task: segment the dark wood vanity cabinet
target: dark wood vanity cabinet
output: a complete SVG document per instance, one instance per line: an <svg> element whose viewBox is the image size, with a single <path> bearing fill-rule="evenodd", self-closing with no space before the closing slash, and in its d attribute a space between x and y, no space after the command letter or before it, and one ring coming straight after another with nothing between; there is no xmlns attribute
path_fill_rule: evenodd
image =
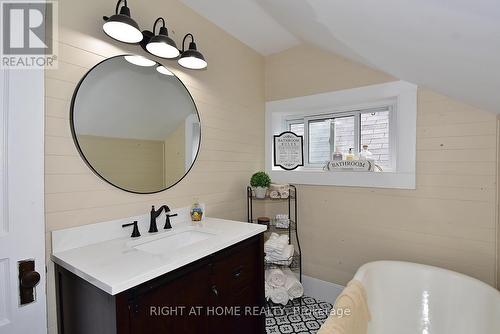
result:
<svg viewBox="0 0 500 334"><path fill-rule="evenodd" d="M187 334L221 334L254 334L265 333L264 294L263 241L262 235L258 235L174 271L113 296L106 293L59 266L56 266L56 280L57 288L59 333L64 334Z"/></svg>

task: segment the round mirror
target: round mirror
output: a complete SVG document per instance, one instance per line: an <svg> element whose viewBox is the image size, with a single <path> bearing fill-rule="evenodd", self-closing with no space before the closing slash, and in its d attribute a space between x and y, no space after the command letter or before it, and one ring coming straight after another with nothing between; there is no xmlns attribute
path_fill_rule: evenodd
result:
<svg viewBox="0 0 500 334"><path fill-rule="evenodd" d="M121 189L136 193L153 193L162 191L171 187L180 181L190 170L197 156L201 138L200 120L194 101L183 83L165 67L149 59L140 56L126 55L109 58L96 65L82 78L75 91L71 105L71 125L73 137L81 155L88 165L96 174L109 183Z"/></svg>

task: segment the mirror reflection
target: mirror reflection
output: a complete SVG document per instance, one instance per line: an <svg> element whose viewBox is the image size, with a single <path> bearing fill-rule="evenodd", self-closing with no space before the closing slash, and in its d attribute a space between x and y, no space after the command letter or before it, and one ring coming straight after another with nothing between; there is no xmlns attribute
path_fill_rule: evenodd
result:
<svg viewBox="0 0 500 334"><path fill-rule="evenodd" d="M90 70L81 81L73 97L71 112L71 123L75 142L82 156L89 166L102 178L113 185L127 191L139 193L153 193L169 188L181 180L191 168L197 155L200 142L200 122L196 107L190 94L182 82L166 68L155 62L140 56L117 56L103 61Z"/></svg>

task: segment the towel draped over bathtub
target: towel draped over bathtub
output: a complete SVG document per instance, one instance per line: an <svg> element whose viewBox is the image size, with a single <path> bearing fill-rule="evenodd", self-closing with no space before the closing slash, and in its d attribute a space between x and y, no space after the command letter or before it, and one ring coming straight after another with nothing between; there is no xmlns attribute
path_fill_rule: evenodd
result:
<svg viewBox="0 0 500 334"><path fill-rule="evenodd" d="M366 292L361 282L355 280L351 280L346 287L336 299L334 307L329 317L325 322L317 333L318 334L367 334L368 324L371 318L371 316L368 308ZM346 316L345 311L350 309L350 314ZM340 310L345 313L340 317Z"/></svg>

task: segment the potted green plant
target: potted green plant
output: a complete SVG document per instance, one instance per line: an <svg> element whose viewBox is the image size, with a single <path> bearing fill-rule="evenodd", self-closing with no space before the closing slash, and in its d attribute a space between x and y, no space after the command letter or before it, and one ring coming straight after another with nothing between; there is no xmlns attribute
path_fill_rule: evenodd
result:
<svg viewBox="0 0 500 334"><path fill-rule="evenodd" d="M261 199L266 197L267 190L271 183L271 180L267 173L261 171L252 175L250 182L250 184L253 188L256 198L260 198Z"/></svg>

